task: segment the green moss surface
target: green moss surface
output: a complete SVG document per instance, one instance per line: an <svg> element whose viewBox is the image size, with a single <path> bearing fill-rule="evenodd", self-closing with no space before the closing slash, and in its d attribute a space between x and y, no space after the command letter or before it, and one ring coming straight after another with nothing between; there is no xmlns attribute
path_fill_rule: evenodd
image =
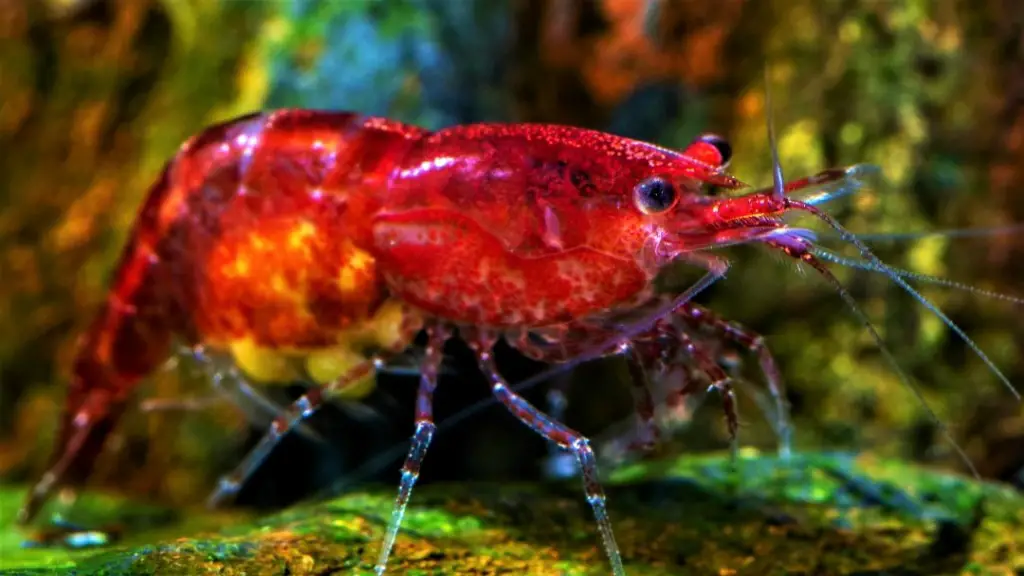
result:
<svg viewBox="0 0 1024 576"><path fill-rule="evenodd" d="M1012 489L893 462L824 454L796 456L787 462L748 453L731 466L728 457L715 455L625 467L615 472L607 483L610 511L630 575L702 574L1008 574L1024 572L1024 497ZM394 491L382 488L295 508L257 519L137 507L94 495L75 508L81 518L119 518L138 527L115 546L74 551L20 548L24 535L10 527L12 514L23 493L18 487L0 490L3 529L0 533L0 567L32 575L73 569L79 575L162 574L370 574ZM423 486L416 491L390 567L394 574L602 574L608 571L589 510L576 483L543 485L460 484Z"/></svg>

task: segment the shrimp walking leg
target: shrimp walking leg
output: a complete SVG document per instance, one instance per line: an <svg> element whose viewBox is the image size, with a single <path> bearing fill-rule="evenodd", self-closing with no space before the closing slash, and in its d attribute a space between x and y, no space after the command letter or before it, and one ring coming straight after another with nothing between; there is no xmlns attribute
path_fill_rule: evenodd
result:
<svg viewBox="0 0 1024 576"><path fill-rule="evenodd" d="M326 386L312 388L288 407L285 411L274 420L268 431L258 443L246 456L233 472L223 477L207 501L208 507L215 507L237 494L241 486L263 462L282 438L315 413L332 394L344 392L350 385L375 375L388 360L402 353L422 327L422 323L407 309L403 309L403 321L398 335L387 349L368 356L366 360L353 366L338 378Z"/></svg>
<svg viewBox="0 0 1024 576"><path fill-rule="evenodd" d="M712 387L718 390L722 395L727 428L732 451L735 456L738 449L738 433L739 423L736 407L735 391L732 385L732 379L709 352L685 331L681 330L672 330L671 335L678 339L681 351L695 362L700 370L710 379Z"/></svg>
<svg viewBox="0 0 1024 576"><path fill-rule="evenodd" d="M628 450L646 451L652 449L659 439L659 431L655 419L655 406L648 376L648 371L642 359L635 346L630 346L627 355L627 366L629 370L635 410L639 420L636 440L629 446Z"/></svg>
<svg viewBox="0 0 1024 576"><path fill-rule="evenodd" d="M236 495L244 483L266 459L283 437L315 413L324 403L324 388L314 386L288 407L272 423L268 431L235 469L229 474L222 477L207 502L208 507L214 508ZM383 360L379 357L374 357L369 361L354 368L328 388L339 387L359 379L374 371L376 364Z"/></svg>
<svg viewBox="0 0 1024 576"><path fill-rule="evenodd" d="M654 397L648 373L654 364L641 357L636 344L624 346L633 399L634 410L637 420L635 429L625 433L611 441L621 453L648 452L653 450L660 439L660 430L656 421ZM549 476L557 478L572 477L576 472L574 463L570 461L571 456L555 444L551 444L546 464ZM560 382L552 387L547 397L549 406L548 413L553 420L563 421L567 401L565 397L565 385Z"/></svg>
<svg viewBox="0 0 1024 576"><path fill-rule="evenodd" d="M675 314L685 322L694 328L708 328L721 338L735 343L756 355L770 393L776 404L776 416L779 439L779 454L783 457L789 457L791 446L791 431L788 402L786 401L781 375L774 357L766 345L762 336L737 323L726 320L706 307L691 303L679 309Z"/></svg>
<svg viewBox="0 0 1024 576"><path fill-rule="evenodd" d="M568 374L562 374L552 380L545 397L545 401L547 413L555 420L564 421L568 406L570 386L572 381ZM550 478L566 478L575 474L575 464L572 460L573 457L553 444L548 444L547 455L544 463L546 476Z"/></svg>
<svg viewBox="0 0 1024 576"><path fill-rule="evenodd" d="M421 377L417 395L415 413L415 429L411 442L411 447L402 468L400 485L393 509L392 516L387 529L376 566L376 574L383 574L392 549L414 486L418 478L421 465L436 429L433 419L433 397L443 359L443 348L451 333L447 327L428 326L425 330L428 335L426 350L420 366Z"/></svg>
<svg viewBox="0 0 1024 576"><path fill-rule="evenodd" d="M574 453L581 469L586 497L593 510L608 558L615 576L625 576L621 555L615 540L606 505L606 497L600 483L596 462L596 457L588 439L579 433L552 419L514 392L498 371L492 352L497 337L482 330L465 338L476 355L479 367L488 379L494 396L518 419L548 440Z"/></svg>
<svg viewBox="0 0 1024 576"><path fill-rule="evenodd" d="M723 394L723 404L732 446L735 451L738 439L738 420L732 379L718 363L715 356L686 331L690 327L677 325L662 318L650 329L634 337L632 343L625 343L608 350L607 355L626 353L635 405L640 421L640 435L628 450L644 450L657 441L658 433L654 413L654 404L647 375L650 371L664 371L681 353L712 381L712 386ZM567 361L578 350L593 346L596 342L606 342L613 331L573 322L566 331L575 337L560 340L558 346L548 346L532 342L523 335L515 341L515 347L530 357L544 362L555 363ZM782 396L773 359L764 349L762 365L774 395L781 405ZM693 312L694 303L685 303L671 312L684 318L713 318L703 307ZM686 386L677 386L672 394L679 395L691 392ZM721 319L715 327L722 331L733 328ZM780 414L780 429L785 429L785 411ZM752 337L752 346L758 338Z"/></svg>

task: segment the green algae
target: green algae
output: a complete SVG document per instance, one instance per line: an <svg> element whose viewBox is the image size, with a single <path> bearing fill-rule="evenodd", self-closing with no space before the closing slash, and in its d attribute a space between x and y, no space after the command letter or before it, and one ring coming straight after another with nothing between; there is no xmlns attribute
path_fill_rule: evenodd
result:
<svg viewBox="0 0 1024 576"><path fill-rule="evenodd" d="M237 512L225 513L172 509L149 503L132 501L106 493L86 492L78 496L71 507L49 502L40 517L59 518L61 521L91 529L103 528L109 532L108 538L121 549L128 549L144 553L151 542L174 539L181 534L221 528L249 519L248 515ZM23 531L14 526L14 517L24 498L24 488L0 484L0 573L36 574L61 573L74 568L86 574L127 573L132 571L87 571L94 557L103 554L108 548L93 546L76 548L53 546L25 546L27 540L52 527L46 526L41 530Z"/></svg>
<svg viewBox="0 0 1024 576"><path fill-rule="evenodd" d="M701 574L838 574L849 573L952 574L957 573L1006 574L1024 570L1024 497L1013 489L890 461L825 454L795 456L787 460L747 453L732 463L727 456L713 455L622 467L607 482L610 510L629 575ZM14 548L21 536L8 525L12 515L5 513L0 541L0 567L35 573L72 568L79 575L164 574L370 574L380 537L391 509L393 489L381 488L296 507L252 521L228 515L210 516L192 512L135 514L137 518L159 518L152 531L141 530L113 547L73 552ZM416 491L393 556L392 569L395 574L600 574L608 570L589 511L575 482L540 485L459 484L423 486ZM0 510L20 500L20 490L0 489ZM133 510L128 504L101 511L105 515Z"/></svg>

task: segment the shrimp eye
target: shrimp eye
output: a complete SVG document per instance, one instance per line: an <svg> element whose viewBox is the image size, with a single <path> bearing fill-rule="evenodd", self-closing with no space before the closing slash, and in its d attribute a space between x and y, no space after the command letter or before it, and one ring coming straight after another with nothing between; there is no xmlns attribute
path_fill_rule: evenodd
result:
<svg viewBox="0 0 1024 576"><path fill-rule="evenodd" d="M724 168L730 163L733 152L731 145L726 139L718 135L710 133L707 133L700 136L698 140L714 147L721 157L720 166Z"/></svg>
<svg viewBox="0 0 1024 576"><path fill-rule="evenodd" d="M651 177L640 182L634 187L633 196L634 203L638 209L646 214L656 214L664 212L672 208L676 203L678 196L674 185L666 179L659 177Z"/></svg>

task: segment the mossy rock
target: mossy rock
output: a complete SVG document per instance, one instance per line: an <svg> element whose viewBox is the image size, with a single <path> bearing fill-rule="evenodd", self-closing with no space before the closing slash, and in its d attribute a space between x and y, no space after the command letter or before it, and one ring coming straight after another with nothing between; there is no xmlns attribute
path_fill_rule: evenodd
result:
<svg viewBox="0 0 1024 576"><path fill-rule="evenodd" d="M728 456L689 457L666 463L627 466L615 472L607 483L611 515L629 575L704 574L1024 574L1024 496L1009 487L983 483L896 462L825 454L796 456L784 463L774 457L744 454L731 466ZM23 495L22 489L1 489L0 567L8 574L73 573L77 575L166 574L369 574L393 497L392 488L356 493L255 519L241 515L140 508L92 494L74 507L83 518L118 518L137 527L115 546L78 550L21 548L22 535L10 526L13 510ZM394 574L603 574L608 570L590 514L577 483L538 485L459 484L422 486L415 491L390 569Z"/></svg>

